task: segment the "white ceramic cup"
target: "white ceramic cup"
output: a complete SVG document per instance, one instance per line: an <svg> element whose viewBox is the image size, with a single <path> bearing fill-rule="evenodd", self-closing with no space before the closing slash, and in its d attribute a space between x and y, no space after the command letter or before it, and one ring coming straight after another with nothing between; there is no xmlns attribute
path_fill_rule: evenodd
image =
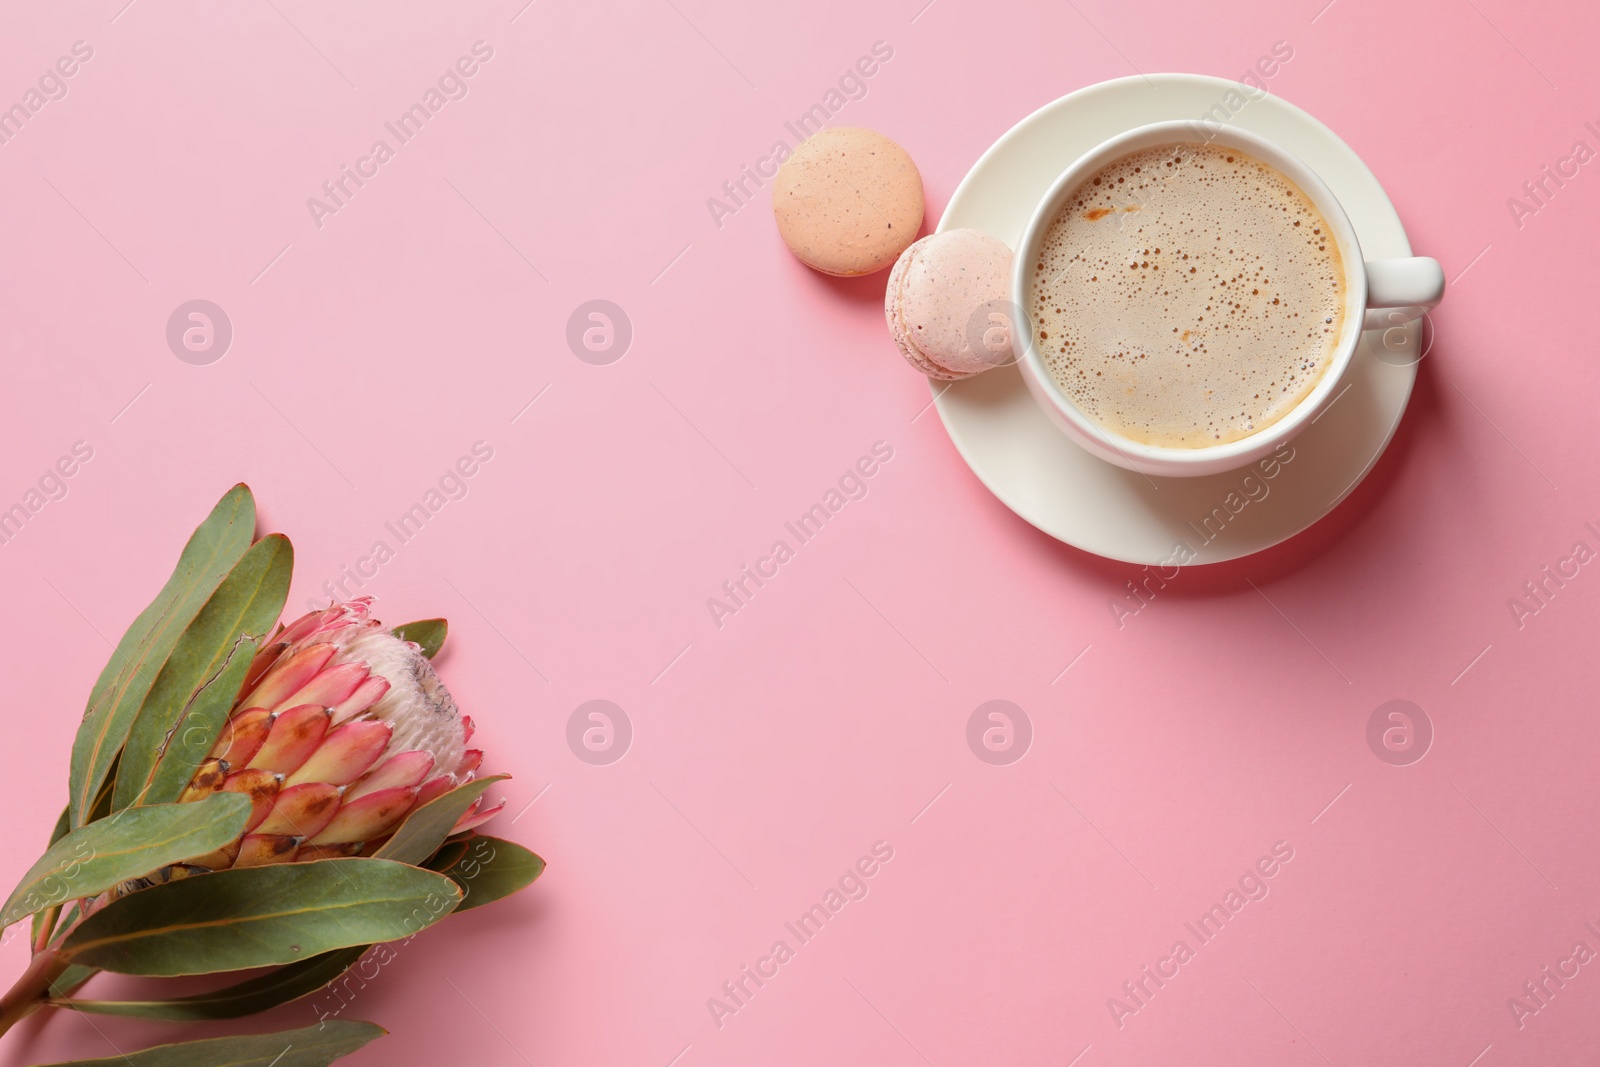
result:
<svg viewBox="0 0 1600 1067"><path fill-rule="evenodd" d="M1420 315L1440 302L1446 281L1439 262L1426 257L1365 261L1354 229L1341 205L1319 176L1294 155L1266 139L1232 126L1212 133L1209 144L1240 149L1290 178L1315 205L1335 239L1345 271L1345 304L1342 331L1330 364L1312 390L1294 407L1269 426L1233 442L1193 448L1158 446L1138 442L1100 426L1083 413L1056 383L1037 348L1031 327L1014 331L1013 343L1024 347L1017 355L1019 368L1032 395L1058 427L1086 450L1118 466L1148 474L1171 476L1209 475L1245 466L1266 456L1310 424L1337 394L1365 329L1385 327ZM1165 144L1196 144L1195 127L1185 120L1141 126L1107 140L1082 156L1058 178L1032 215L1015 255L1010 292L1026 315L1042 242L1069 195L1098 169L1127 154Z"/></svg>

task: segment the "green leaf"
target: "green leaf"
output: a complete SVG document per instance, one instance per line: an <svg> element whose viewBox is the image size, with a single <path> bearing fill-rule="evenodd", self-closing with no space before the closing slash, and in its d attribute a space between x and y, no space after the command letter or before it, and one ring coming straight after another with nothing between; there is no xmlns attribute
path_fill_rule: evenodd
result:
<svg viewBox="0 0 1600 1067"><path fill-rule="evenodd" d="M48 845L53 846L71 830L70 809L64 809L53 829Z"/></svg>
<svg viewBox="0 0 1600 1067"><path fill-rule="evenodd" d="M388 841L373 853L374 858L393 860L419 866L443 844L461 815L493 784L510 776L502 774L473 780L438 797L410 813Z"/></svg>
<svg viewBox="0 0 1600 1067"><path fill-rule="evenodd" d="M101 972L99 968L76 965L71 965L50 984L50 992L53 997L63 998L68 996L95 975Z"/></svg>
<svg viewBox="0 0 1600 1067"><path fill-rule="evenodd" d="M59 997L50 1001L52 1005L89 1013L157 1019L193 1021L236 1018L273 1008L310 994L332 982L357 962L371 946L359 945L323 954L273 971L265 975L212 992L172 999L144 1001L83 1001Z"/></svg>
<svg viewBox="0 0 1600 1067"><path fill-rule="evenodd" d="M448 841L432 856L422 865L428 869L443 872L460 860L468 848L469 840L458 839Z"/></svg>
<svg viewBox="0 0 1600 1067"><path fill-rule="evenodd" d="M258 648L281 614L293 567L293 549L285 537L275 534L262 539L250 548L214 592L182 636L137 715L117 772L115 807L120 809L135 803L163 803L176 800L199 764L206 758L231 709Z"/></svg>
<svg viewBox="0 0 1600 1067"><path fill-rule="evenodd" d="M94 822L109 815L111 811L112 796L121 759L120 750L112 761L106 780L102 785L92 804L87 818L83 820L85 824Z"/></svg>
<svg viewBox="0 0 1600 1067"><path fill-rule="evenodd" d="M213 591L249 547L254 534L255 504L248 487L241 484L228 491L189 539L169 580L154 600L130 625L95 685L73 745L69 783L69 803L74 827L83 825L151 687L178 640Z"/></svg>
<svg viewBox="0 0 1600 1067"><path fill-rule="evenodd" d="M198 802L127 809L70 832L51 846L26 874L0 912L0 929L37 911L74 899L90 897L127 880L144 876L166 865L214 851L242 834L251 810L250 799L240 794L217 793Z"/></svg>
<svg viewBox="0 0 1600 1067"><path fill-rule="evenodd" d="M540 876L545 866L543 859L517 843L481 834L469 842L466 853L442 872L459 885L463 894L463 901L455 910L459 912L487 904L525 888Z"/></svg>
<svg viewBox="0 0 1600 1067"><path fill-rule="evenodd" d="M47 1067L325 1067L388 1032L375 1024L356 1021L326 1020L316 1026L265 1034L212 1038L153 1047L146 1050L105 1058L57 1063Z"/></svg>
<svg viewBox="0 0 1600 1067"><path fill-rule="evenodd" d="M62 944L60 950L69 960L127 974L167 976L206 973L297 962L336 949L408 937L448 914L460 900L460 892L448 877L408 865L367 857L229 869L176 880L127 895L89 916Z"/></svg>
<svg viewBox="0 0 1600 1067"><path fill-rule="evenodd" d="M404 640L415 642L420 646L424 655L430 659L434 658L442 647L447 637L448 623L443 617L412 622L393 627L392 633Z"/></svg>
<svg viewBox="0 0 1600 1067"><path fill-rule="evenodd" d="M127 740L118 771L113 807L120 810L134 804L156 804L176 801L200 764L206 758L236 698L259 645L282 613L293 568L293 548L282 534L272 534L253 544L213 593L179 639L141 707Z"/></svg>
<svg viewBox="0 0 1600 1067"><path fill-rule="evenodd" d="M53 932L58 914L48 908L34 911L31 929L32 944L38 944L45 933L44 927L48 924ZM53 830L48 846L54 846L71 828L70 809L64 809ZM0 923L0 930L6 924Z"/></svg>

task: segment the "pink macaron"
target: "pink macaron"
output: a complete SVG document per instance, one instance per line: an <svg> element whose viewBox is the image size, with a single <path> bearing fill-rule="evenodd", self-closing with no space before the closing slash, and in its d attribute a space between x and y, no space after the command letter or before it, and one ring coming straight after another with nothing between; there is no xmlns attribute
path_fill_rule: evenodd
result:
<svg viewBox="0 0 1600 1067"><path fill-rule="evenodd" d="M885 301L886 320L897 346L910 364L929 377L954 381L1012 362L1009 290L1012 252L1003 242L978 229L956 229L928 235L909 246L899 257L889 277Z"/></svg>

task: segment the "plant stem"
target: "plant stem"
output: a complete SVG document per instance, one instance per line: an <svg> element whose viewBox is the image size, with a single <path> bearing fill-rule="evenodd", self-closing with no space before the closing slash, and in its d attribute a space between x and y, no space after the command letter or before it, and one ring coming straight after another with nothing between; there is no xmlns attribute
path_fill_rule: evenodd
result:
<svg viewBox="0 0 1600 1067"><path fill-rule="evenodd" d="M48 947L61 912L61 907L58 903L49 909L40 925L39 936L32 949L35 954L42 952Z"/></svg>
<svg viewBox="0 0 1600 1067"><path fill-rule="evenodd" d="M34 956L29 966L11 989L0 1000L0 1036L13 1025L41 1006L48 995L51 983L66 970L68 963L57 951L48 950Z"/></svg>

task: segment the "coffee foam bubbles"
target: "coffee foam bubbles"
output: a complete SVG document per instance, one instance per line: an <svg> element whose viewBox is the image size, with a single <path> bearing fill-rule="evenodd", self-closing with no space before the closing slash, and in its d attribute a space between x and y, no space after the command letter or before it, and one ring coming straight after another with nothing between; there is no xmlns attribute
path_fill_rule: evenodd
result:
<svg viewBox="0 0 1600 1067"><path fill-rule="evenodd" d="M1270 426L1298 404L1328 369L1342 333L1346 293L1341 256L1325 221L1303 192L1285 175L1236 149L1201 144L1172 144L1130 153L1096 172L1073 192L1046 233L1028 296L1037 347L1055 381L1086 416L1108 430L1147 445L1201 447L1234 441Z"/></svg>

